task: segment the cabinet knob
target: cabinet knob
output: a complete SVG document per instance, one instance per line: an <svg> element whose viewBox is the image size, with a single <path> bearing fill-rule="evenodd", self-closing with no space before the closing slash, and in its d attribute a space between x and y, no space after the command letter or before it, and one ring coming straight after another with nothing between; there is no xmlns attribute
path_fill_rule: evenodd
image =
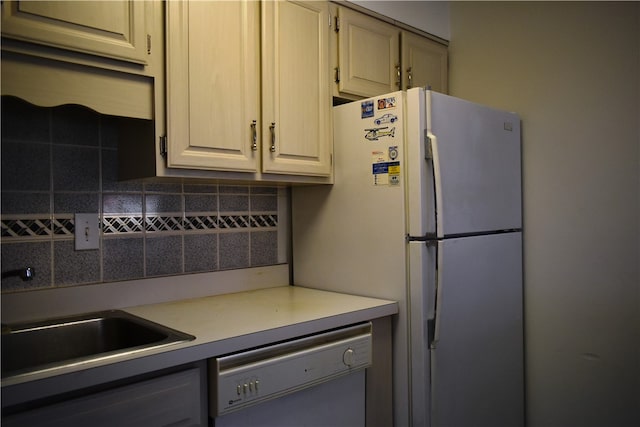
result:
<svg viewBox="0 0 640 427"><path fill-rule="evenodd" d="M396 65L396 84L398 88L401 88L401 69L400 65Z"/></svg>
<svg viewBox="0 0 640 427"><path fill-rule="evenodd" d="M407 88L408 89L412 88L412 67L409 67L407 70L407 77L408 81Z"/></svg>
<svg viewBox="0 0 640 427"><path fill-rule="evenodd" d="M273 121L269 127L271 134L271 145L270 150L271 152L275 152L276 151L275 142L276 137L275 134L275 122L274 123Z"/></svg>

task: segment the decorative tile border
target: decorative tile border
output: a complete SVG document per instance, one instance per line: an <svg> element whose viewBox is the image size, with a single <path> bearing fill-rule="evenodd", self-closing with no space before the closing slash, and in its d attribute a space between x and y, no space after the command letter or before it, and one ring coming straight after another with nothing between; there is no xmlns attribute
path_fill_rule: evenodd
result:
<svg viewBox="0 0 640 427"><path fill-rule="evenodd" d="M144 225L142 216L104 216L102 222L102 231L104 235L111 234L138 233L144 231Z"/></svg>
<svg viewBox="0 0 640 427"><path fill-rule="evenodd" d="M248 228L250 223L249 219L249 215L225 215L218 217L218 223L220 228L225 229L241 229Z"/></svg>
<svg viewBox="0 0 640 427"><path fill-rule="evenodd" d="M74 237L75 228L74 219L68 218L54 218L53 223L54 235L59 236L67 236Z"/></svg>
<svg viewBox="0 0 640 427"><path fill-rule="evenodd" d="M7 219L1 219L1 237L4 239L37 238L49 236L53 235L52 228L52 221L48 218L43 218Z"/></svg>
<svg viewBox="0 0 640 427"><path fill-rule="evenodd" d="M200 215L183 217L176 215L162 216L158 215L148 216L102 216L102 235L130 235L134 233L148 232L150 233L217 230L271 228L278 227L278 215L274 213L264 213L262 214ZM2 218L0 222L2 231L1 238L6 241L17 241L47 238L52 236L74 238L74 218L32 218L16 219Z"/></svg>
<svg viewBox="0 0 640 427"><path fill-rule="evenodd" d="M276 214L264 214L262 215L250 215L250 222L251 220L250 227L253 228L259 228L276 227L278 224L278 218Z"/></svg>
<svg viewBox="0 0 640 427"><path fill-rule="evenodd" d="M145 230L148 232L177 231L184 231L182 216L147 216L145 219Z"/></svg>
<svg viewBox="0 0 640 427"><path fill-rule="evenodd" d="M210 230L219 228L217 215L197 215L195 216L186 216L183 223L184 229L188 231L195 230Z"/></svg>

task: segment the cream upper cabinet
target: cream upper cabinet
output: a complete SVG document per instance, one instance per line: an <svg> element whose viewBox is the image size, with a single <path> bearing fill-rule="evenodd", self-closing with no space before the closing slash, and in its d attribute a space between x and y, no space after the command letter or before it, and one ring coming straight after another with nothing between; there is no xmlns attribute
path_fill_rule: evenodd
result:
<svg viewBox="0 0 640 427"><path fill-rule="evenodd" d="M167 167L219 171L252 172L253 179L265 179L265 174L279 174L327 177L331 175L331 100L328 67L328 2L274 2L236 1L232 2L170 1L167 5Z"/></svg>
<svg viewBox="0 0 640 427"><path fill-rule="evenodd" d="M335 17L334 30L331 34L331 61L335 74L332 95L340 98L355 99L374 96L402 89L420 86L430 86L434 90L446 93L448 68L447 46L428 37L403 29L402 24L393 25L368 14L335 4L331 4L331 13Z"/></svg>
<svg viewBox="0 0 640 427"><path fill-rule="evenodd" d="M2 36L13 39L130 62L141 64L147 64L148 41L145 26L145 2L131 0L127 1L2 1Z"/></svg>
<svg viewBox="0 0 640 427"><path fill-rule="evenodd" d="M336 97L342 94L349 94L366 97L398 90L400 86L400 69L399 32L398 28L362 13L343 7L337 7L337 20L335 24L335 28L337 35L337 65L336 69L337 91Z"/></svg>
<svg viewBox="0 0 640 427"><path fill-rule="evenodd" d="M402 31L401 37L402 53L402 71L403 89L409 89L413 87L431 87L432 90L443 93L447 93L448 55L448 51L446 46L430 39L416 35L407 31Z"/></svg>
<svg viewBox="0 0 640 427"><path fill-rule="evenodd" d="M141 119L161 121L161 114L155 108L158 99L164 99L164 47L162 42L164 8L161 2L129 0L124 1L1 1L2 64L0 68L2 84L0 93L21 98L36 105L48 107L66 104L83 105L103 114Z"/></svg>
<svg viewBox="0 0 640 427"><path fill-rule="evenodd" d="M167 166L173 168L184 168L256 172L259 164L258 149L260 110L260 66L259 35L260 4L252 1L214 2L194 1L168 1L167 6L166 50L167 72Z"/></svg>
<svg viewBox="0 0 640 427"><path fill-rule="evenodd" d="M328 54L329 25L328 2L265 1L262 5L262 52L263 56L262 69L262 110L263 172L318 176L330 176L332 171L331 158L332 154L331 99Z"/></svg>

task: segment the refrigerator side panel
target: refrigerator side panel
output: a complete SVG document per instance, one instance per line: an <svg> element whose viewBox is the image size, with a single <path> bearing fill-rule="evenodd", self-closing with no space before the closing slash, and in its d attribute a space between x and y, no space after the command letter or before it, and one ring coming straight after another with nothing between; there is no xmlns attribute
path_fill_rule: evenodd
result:
<svg viewBox="0 0 640 427"><path fill-rule="evenodd" d="M403 150L403 92L396 92L379 98L395 98L397 105L394 109L377 110L377 98L371 98L375 110L370 116L363 118L362 107L368 100L358 101L334 107L335 184L331 186L301 186L292 188L292 212L294 277L296 285L311 286L375 297L396 299L405 295L405 233L404 178L400 177L396 184L389 184L389 177L377 170L387 166L392 146L396 153L391 155L398 160L400 173L404 173ZM373 122L386 114L391 114L395 120L377 125ZM394 130L394 134L372 136L370 129L383 128L386 132ZM378 157L384 157L380 163Z"/></svg>
<svg viewBox="0 0 640 427"><path fill-rule="evenodd" d="M433 151L437 154L440 188L438 210L438 226L443 236L449 235L521 228L521 166L520 121L518 114L505 112L438 93L426 91L430 108L429 132L434 135L437 145Z"/></svg>
<svg viewBox="0 0 640 427"><path fill-rule="evenodd" d="M408 341L407 297L404 183L403 111L404 93L398 92L334 107L335 184L331 186L302 186L292 188L292 237L293 285L394 300L399 302L399 315L393 320L394 396L396 425L408 425L409 397L407 353Z"/></svg>
<svg viewBox="0 0 640 427"><path fill-rule="evenodd" d="M431 351L432 363L432 426L524 426L523 321L522 248L521 232L445 240L439 244L441 259L438 268L439 281L436 341Z"/></svg>

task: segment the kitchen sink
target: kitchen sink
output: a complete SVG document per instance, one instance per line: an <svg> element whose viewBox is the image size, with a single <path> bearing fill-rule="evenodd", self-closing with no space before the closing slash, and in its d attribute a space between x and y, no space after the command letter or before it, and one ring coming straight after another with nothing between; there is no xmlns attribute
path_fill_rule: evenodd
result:
<svg viewBox="0 0 640 427"><path fill-rule="evenodd" d="M3 326L1 340L1 377L5 378L60 368L147 350L194 339L195 337L166 327L119 310L111 310L38 322Z"/></svg>

